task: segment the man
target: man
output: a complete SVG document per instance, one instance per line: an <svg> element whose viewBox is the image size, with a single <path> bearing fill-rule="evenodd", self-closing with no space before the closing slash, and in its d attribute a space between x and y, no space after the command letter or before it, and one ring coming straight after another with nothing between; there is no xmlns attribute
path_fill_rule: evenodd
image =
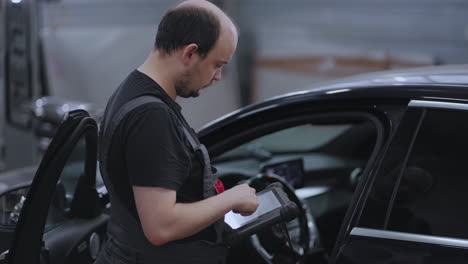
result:
<svg viewBox="0 0 468 264"><path fill-rule="evenodd" d="M182 116L180 107L175 101L176 97L197 97L202 89L221 79L222 67L229 62L236 48L238 33L232 21L216 6L206 1L185 1L166 12L159 25L154 48L144 64L130 74L119 87L109 101L101 128L100 157L101 172L110 194L112 207L108 230L109 238L96 263L223 263L226 251L220 240L221 231L219 221L230 210L246 215L252 214L258 206L255 190L244 184L235 187L215 195L215 188L210 182L213 178L206 151ZM128 107L131 103L148 96L160 100L141 103L134 108Z"/></svg>

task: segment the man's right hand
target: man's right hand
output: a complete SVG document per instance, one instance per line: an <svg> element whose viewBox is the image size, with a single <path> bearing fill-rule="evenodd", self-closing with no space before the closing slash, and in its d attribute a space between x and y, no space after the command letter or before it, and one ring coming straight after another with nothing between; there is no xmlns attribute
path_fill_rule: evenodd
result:
<svg viewBox="0 0 468 264"><path fill-rule="evenodd" d="M232 210L240 213L245 216L254 213L259 204L254 189L245 184L243 184L232 188L212 197L193 203L176 203L177 195L176 191L159 187L151 187L133 186L133 190L138 214L146 237L153 244L158 246L166 243L170 241L181 239L192 235L206 228L222 217L228 212Z"/></svg>
<svg viewBox="0 0 468 264"><path fill-rule="evenodd" d="M247 216L253 214L256 210L259 204L257 198L255 189L246 184L242 184L234 187L228 190L232 196L234 203L233 212L239 213L243 216Z"/></svg>

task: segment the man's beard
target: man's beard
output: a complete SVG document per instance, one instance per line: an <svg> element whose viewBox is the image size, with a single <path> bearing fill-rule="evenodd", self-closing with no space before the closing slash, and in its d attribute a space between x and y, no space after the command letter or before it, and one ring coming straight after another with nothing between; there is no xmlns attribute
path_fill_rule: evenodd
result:
<svg viewBox="0 0 468 264"><path fill-rule="evenodd" d="M192 73L191 71L187 71L182 74L180 78L176 81L175 86L177 96L179 96L185 98L193 97L197 97L200 95L199 94L198 90L191 90L189 84L190 86L191 76L192 78Z"/></svg>

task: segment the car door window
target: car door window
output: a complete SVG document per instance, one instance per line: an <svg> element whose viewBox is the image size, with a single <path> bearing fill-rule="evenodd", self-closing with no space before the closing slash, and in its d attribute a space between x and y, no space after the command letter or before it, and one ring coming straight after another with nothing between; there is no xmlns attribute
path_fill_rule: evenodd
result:
<svg viewBox="0 0 468 264"><path fill-rule="evenodd" d="M85 150L86 144L85 137L82 137L73 148L61 172L60 177L53 196L53 199L49 207L45 228L45 233L70 217L71 203L73 200L80 176L84 174L85 170Z"/></svg>
<svg viewBox="0 0 468 264"><path fill-rule="evenodd" d="M369 177L371 185L368 194L364 194L365 205L357 225L353 227L349 235L340 247L340 251L335 258L337 263L410 263L430 261L434 263L464 263L467 258L468 236L466 205L467 198L468 178L466 174L468 167L467 158L468 140L466 136L468 132L468 123L464 121L468 118L467 104L435 101L410 101L408 109L394 136L380 168L376 169L377 173Z"/></svg>
<svg viewBox="0 0 468 264"><path fill-rule="evenodd" d="M322 125L306 124L290 128L288 128L263 136L236 148L236 150L249 149L255 148L256 146L260 146L267 151L274 152L301 152L308 151L312 149L316 149L324 145L344 132L352 126L346 124L340 125ZM232 151L225 153L225 155L229 155Z"/></svg>
<svg viewBox="0 0 468 264"><path fill-rule="evenodd" d="M372 228L409 233L468 239L468 229L466 225L468 221L468 214L465 201L468 201L468 178L465 174L468 170L468 122L464 122L468 117L468 111L437 109L411 109L396 135L386 161L383 166L374 183L358 226Z"/></svg>
<svg viewBox="0 0 468 264"><path fill-rule="evenodd" d="M232 173L243 173L251 176L261 171L264 167L290 160L302 159L305 173L305 186L317 185L338 184L338 181L356 180L350 176L355 169L362 169L374 148L377 131L371 122L351 122L346 123L315 124L309 123L283 128L255 138L213 158L213 163L219 171L220 175ZM343 176L335 179L336 174ZM305 187L299 185L295 188ZM336 171L335 175L332 171Z"/></svg>
<svg viewBox="0 0 468 264"><path fill-rule="evenodd" d="M318 227L321 238L321 242L327 251L331 251L339 231L343 219L363 170L370 158L377 141L377 128L375 123L364 118L343 118L338 115L328 116L324 115L319 118L309 117L305 122L290 124L271 129L263 133L256 131L257 136L214 158L212 164L218 169L218 173L227 187L231 187L244 178L250 177L262 172L267 173L272 172L283 178L295 188L297 195L307 203Z"/></svg>
<svg viewBox="0 0 468 264"><path fill-rule="evenodd" d="M468 112L452 110L427 110L426 114L417 135L405 166L401 169L398 181L396 183L398 189L387 222L387 229L397 231L460 238L468 238L468 211L466 210L468 198L468 179L467 175L468 169L468 122L463 121L468 119Z"/></svg>
<svg viewBox="0 0 468 264"><path fill-rule="evenodd" d="M333 159L332 155L325 154L321 155L319 149L349 130L352 126L348 124L330 125L322 125L304 124L293 127L289 127L257 138L241 145L215 158L212 162L220 169L220 173L244 173L248 175L254 175L262 170L262 168L272 168L271 165L276 164L290 160L301 159L306 173L317 168L314 166L322 166L313 161L320 161L322 165L327 166L325 163L338 163L338 159ZM294 179L288 179L290 184L297 188L302 187L302 184L294 184ZM295 182L303 183L303 179ZM300 178L304 175L296 175ZM287 177L289 175L279 175ZM319 177L317 174L313 177Z"/></svg>
<svg viewBox="0 0 468 264"><path fill-rule="evenodd" d="M412 140L413 140L423 114L423 109L409 109L400 123L398 129L392 139L392 143L387 151L384 159L373 181L372 186L367 196L365 206L359 220L358 226L363 227L377 229L383 229L384 227L389 205L391 201L395 188L393 183L397 181L398 173L398 169L403 169L402 165L408 153Z"/></svg>

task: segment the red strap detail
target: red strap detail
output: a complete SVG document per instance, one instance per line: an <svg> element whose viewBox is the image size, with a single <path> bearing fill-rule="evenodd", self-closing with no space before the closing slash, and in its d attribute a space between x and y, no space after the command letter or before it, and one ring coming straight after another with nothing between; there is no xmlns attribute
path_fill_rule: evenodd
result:
<svg viewBox="0 0 468 264"><path fill-rule="evenodd" d="M219 179L217 179L217 183L214 186L218 194L219 194L225 191L224 185L223 184L221 180Z"/></svg>

